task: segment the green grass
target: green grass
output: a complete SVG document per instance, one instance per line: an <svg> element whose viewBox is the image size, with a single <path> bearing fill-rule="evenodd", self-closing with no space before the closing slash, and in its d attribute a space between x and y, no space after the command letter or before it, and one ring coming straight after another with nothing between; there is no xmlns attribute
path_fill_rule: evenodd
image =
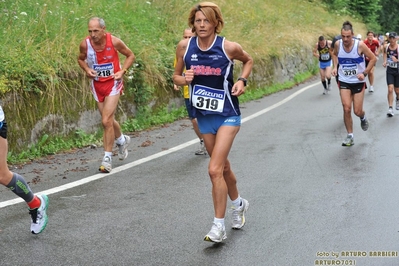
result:
<svg viewBox="0 0 399 266"><path fill-rule="evenodd" d="M175 46L181 38L182 32L187 25L188 10L198 1L188 0L184 1L170 0L161 1L125 0L56 0L52 1L42 0L31 1L21 0L0 1L0 22L2 26L0 33L0 45L5 52L0 54L0 97L5 97L10 93L16 96L33 94L37 97L47 97L52 112L57 114L59 107L59 96L62 90L67 96L70 90L82 90L82 72L77 63L78 45L87 36L87 20L94 15L105 18L107 30L122 39L133 51L137 57L136 65L129 72L133 79L126 84L125 93L133 95L139 111L137 115L122 125L124 131L137 131L171 122L185 116L184 108L174 108L167 110L161 105L152 110L147 107L153 99L162 99L165 94L173 94L172 79ZM230 40L239 42L253 57L256 65L300 47L312 47L316 42L319 35L332 36L337 35L344 20L349 19L353 22L356 32L365 35L366 31L365 26L360 22L333 12L329 12L320 0L253 0L249 1L233 0L214 1L220 6L225 20L225 26L221 34ZM100 140L101 132L92 136L78 132L64 138L42 136L42 141L17 154L9 153L10 162L30 159L89 144ZM317 73L317 72L298 74L293 80L284 84L272 84L268 87L260 88L255 84L248 87L245 95L240 98L241 102L257 99L280 90L288 88ZM18 111L15 115L25 116L24 112Z"/></svg>
<svg viewBox="0 0 399 266"><path fill-rule="evenodd" d="M58 136L52 137L48 135L43 136L39 143L33 145L27 150L17 154L9 152L8 157L8 162L11 164L16 164L28 161L43 156L55 154L61 151L66 151L76 148L80 148L95 144L98 146L102 144L102 130L100 130L94 134L87 134L82 131L76 131L72 138L67 138ZM149 115L147 111L142 115L138 115L138 118L129 119L121 125L123 132L136 132L171 123L177 120L187 118L187 112L185 106L168 108L164 107ZM270 86L255 90L250 90L241 96L240 97L240 102L243 103L262 98L266 96L282 90L291 88L296 85L305 81L310 77L314 76L315 72L298 73L294 78L294 80L283 83L277 83Z"/></svg>
<svg viewBox="0 0 399 266"><path fill-rule="evenodd" d="M61 151L66 151L71 150L76 148L80 148L95 144L96 145L101 145L102 139L102 132L100 131L95 134L87 134L82 131L76 131L73 135L68 138L57 136L50 137L48 134L43 135L40 141L34 145L32 145L26 150L18 153L14 153L10 150L7 157L8 159L8 163L12 164L16 164L28 161L37 158L58 153Z"/></svg>
<svg viewBox="0 0 399 266"><path fill-rule="evenodd" d="M142 66L135 74L143 76L143 84L163 89L170 88L174 51L176 43L180 40L182 31L187 25L188 10L198 1L158 1L124 0L115 1L101 0L92 1L74 0L37 1L16 0L0 2L0 20L2 27L0 34L0 44L5 53L1 53L0 58L4 64L0 64L0 92L24 90L33 91L55 90L61 88L67 90L69 85L65 83L65 77L76 77L82 73L76 62L79 42L87 35L87 19L93 16L104 17L108 31L119 37L133 50ZM225 19L225 27L221 33L228 38L238 42L256 59L262 60L273 54L281 55L286 47L310 46L316 42L319 35L333 36L337 34L343 21L348 18L335 13L330 14L320 0L309 1L305 0L261 0L241 1L218 1ZM355 30L365 36L365 29L363 24L354 21Z"/></svg>

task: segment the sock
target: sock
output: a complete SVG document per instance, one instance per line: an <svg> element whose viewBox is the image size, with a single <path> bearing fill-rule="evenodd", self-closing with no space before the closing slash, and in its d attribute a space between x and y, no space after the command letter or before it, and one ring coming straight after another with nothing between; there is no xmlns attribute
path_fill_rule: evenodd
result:
<svg viewBox="0 0 399 266"><path fill-rule="evenodd" d="M120 137L116 139L116 143L120 145L123 144L124 144L125 141L125 137L122 133Z"/></svg>
<svg viewBox="0 0 399 266"><path fill-rule="evenodd" d="M218 218L214 217L214 223L216 224L217 223L221 224L224 229L225 227L224 222L224 218Z"/></svg>
<svg viewBox="0 0 399 266"><path fill-rule="evenodd" d="M353 139L354 134L353 136L353 133L348 133L348 136L351 136Z"/></svg>
<svg viewBox="0 0 399 266"><path fill-rule="evenodd" d="M392 106L389 106L389 109L392 109Z"/></svg>
<svg viewBox="0 0 399 266"><path fill-rule="evenodd" d="M32 201L28 203L29 208L32 209L32 210L40 207L41 203L40 199L35 195L33 200Z"/></svg>
<svg viewBox="0 0 399 266"><path fill-rule="evenodd" d="M323 82L322 80L323 87L326 89L327 88L325 79Z"/></svg>
<svg viewBox="0 0 399 266"><path fill-rule="evenodd" d="M28 203L33 201L34 199L34 195L29 186L23 177L16 173L13 173L13 176L10 182L6 187L10 189L11 191L24 200Z"/></svg>
<svg viewBox="0 0 399 266"><path fill-rule="evenodd" d="M365 114L362 118L359 119L362 121L364 121L366 118Z"/></svg>
<svg viewBox="0 0 399 266"><path fill-rule="evenodd" d="M234 207L235 209L236 207L236 209L240 207L242 203L241 197L239 195L238 198L233 201L232 202L232 203Z"/></svg>
<svg viewBox="0 0 399 266"><path fill-rule="evenodd" d="M107 156L112 159L112 152L104 152L104 158Z"/></svg>
<svg viewBox="0 0 399 266"><path fill-rule="evenodd" d="M326 80L328 81L328 85L332 84L331 83L331 78Z"/></svg>

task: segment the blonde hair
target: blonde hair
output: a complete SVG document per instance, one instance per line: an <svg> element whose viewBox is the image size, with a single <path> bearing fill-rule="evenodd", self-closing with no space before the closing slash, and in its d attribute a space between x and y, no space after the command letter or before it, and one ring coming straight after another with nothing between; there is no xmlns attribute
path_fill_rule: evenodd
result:
<svg viewBox="0 0 399 266"><path fill-rule="evenodd" d="M188 20L188 24L192 31L193 32L195 32L194 24L195 18L195 14L199 11L201 11L211 24L216 25L215 30L215 31L218 35L221 31L224 25L224 21L221 12L220 8L215 4L211 2L201 2L193 7L190 12Z"/></svg>

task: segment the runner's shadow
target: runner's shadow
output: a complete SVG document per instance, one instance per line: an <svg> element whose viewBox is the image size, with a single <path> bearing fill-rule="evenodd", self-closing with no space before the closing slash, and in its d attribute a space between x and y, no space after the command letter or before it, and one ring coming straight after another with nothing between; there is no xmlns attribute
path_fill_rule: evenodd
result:
<svg viewBox="0 0 399 266"><path fill-rule="evenodd" d="M226 244L227 243L222 242L220 243L212 243L214 244L205 248L204 249L204 253L208 254L209 255L213 254L220 251Z"/></svg>

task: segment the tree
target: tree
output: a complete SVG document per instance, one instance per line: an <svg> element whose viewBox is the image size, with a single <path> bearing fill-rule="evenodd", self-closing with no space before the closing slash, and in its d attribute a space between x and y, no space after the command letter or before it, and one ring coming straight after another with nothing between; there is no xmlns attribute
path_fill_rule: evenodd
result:
<svg viewBox="0 0 399 266"><path fill-rule="evenodd" d="M331 9L337 11L341 13L348 14L352 16L359 16L367 26L370 29L374 31L379 31L381 25L379 20L382 7L381 1L388 2L394 2L391 0L323 0ZM394 0L395 2L399 2L399 0Z"/></svg>
<svg viewBox="0 0 399 266"><path fill-rule="evenodd" d="M381 0L356 0L352 1L348 1L349 6L351 11L358 14L362 17L364 23L368 24L372 24L376 23L379 16L379 12L382 8L381 3L380 5Z"/></svg>
<svg viewBox="0 0 399 266"><path fill-rule="evenodd" d="M379 15L377 20L381 27L381 28L384 32L388 31L390 32L392 31L399 32L399 15L398 17L399 9L399 0L380 0L382 8L379 10L378 15Z"/></svg>

